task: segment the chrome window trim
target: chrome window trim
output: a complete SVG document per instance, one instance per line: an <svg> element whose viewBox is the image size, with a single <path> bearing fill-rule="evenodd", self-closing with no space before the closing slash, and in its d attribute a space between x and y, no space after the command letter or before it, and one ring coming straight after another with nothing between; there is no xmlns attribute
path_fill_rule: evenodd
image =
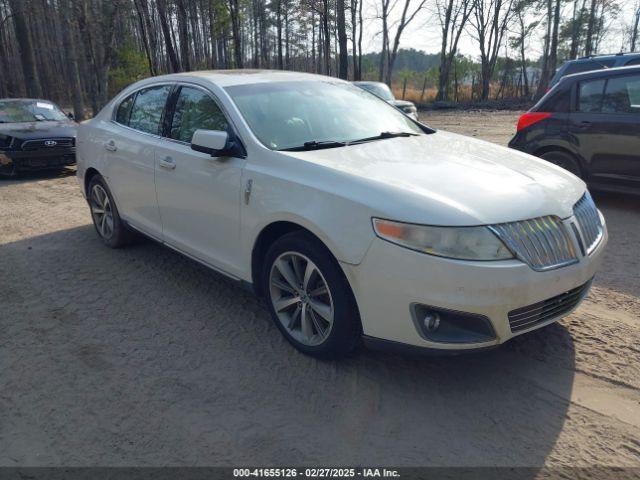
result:
<svg viewBox="0 0 640 480"><path fill-rule="evenodd" d="M136 95L141 91L156 87L168 86L173 88L175 82L162 81L162 82L147 84L129 93L119 100L112 110L111 115L110 122L120 127L136 133L158 139L163 138L162 136L142 131L120 123L116 121L117 112L120 106L125 100L134 95ZM132 107L132 109L135 105L135 100ZM166 108L166 101L165 103L165 110Z"/></svg>
<svg viewBox="0 0 640 480"><path fill-rule="evenodd" d="M155 87L168 86L173 87L180 86L184 86L196 89L201 91L207 95L214 101L225 117L234 134L244 146L246 144L239 133L236 123L233 118L229 113L227 108L221 103L217 96L208 88L196 83L184 80L176 80L174 81L164 81L148 84L130 92L121 98L112 108L110 122L120 127L133 132L153 138L163 140L190 147L191 143L178 140L163 136L141 131L120 123L116 121L117 110L124 101L133 95L137 95L141 91Z"/></svg>

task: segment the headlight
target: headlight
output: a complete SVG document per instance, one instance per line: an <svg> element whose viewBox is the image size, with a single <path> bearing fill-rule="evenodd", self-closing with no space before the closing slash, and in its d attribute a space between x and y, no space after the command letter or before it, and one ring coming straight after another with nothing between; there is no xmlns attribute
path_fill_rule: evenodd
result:
<svg viewBox="0 0 640 480"><path fill-rule="evenodd" d="M513 258L512 254L499 238L486 227L436 227L396 222L374 218L373 222L374 230L377 236L385 240L410 249L433 255L457 259L472 260L499 260Z"/></svg>

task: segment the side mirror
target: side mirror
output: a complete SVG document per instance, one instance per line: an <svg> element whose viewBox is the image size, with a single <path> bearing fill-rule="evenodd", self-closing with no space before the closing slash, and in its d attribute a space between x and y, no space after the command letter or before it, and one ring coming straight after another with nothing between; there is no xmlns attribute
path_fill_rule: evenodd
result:
<svg viewBox="0 0 640 480"><path fill-rule="evenodd" d="M193 150L211 155L213 157L244 157L245 153L240 143L233 137L224 131L219 131L199 129L195 131L192 137L191 146Z"/></svg>
<svg viewBox="0 0 640 480"><path fill-rule="evenodd" d="M67 117L71 120L75 120L74 114L72 112L68 112Z"/></svg>

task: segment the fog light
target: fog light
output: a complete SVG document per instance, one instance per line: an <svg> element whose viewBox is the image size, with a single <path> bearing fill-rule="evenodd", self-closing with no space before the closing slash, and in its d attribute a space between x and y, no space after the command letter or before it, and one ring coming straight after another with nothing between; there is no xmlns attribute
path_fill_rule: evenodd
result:
<svg viewBox="0 0 640 480"><path fill-rule="evenodd" d="M419 334L426 340L433 342L448 343L476 343L487 342L495 339L496 335L489 319L483 315L465 312L449 310L444 308L415 303L411 305L413 321Z"/></svg>
<svg viewBox="0 0 640 480"><path fill-rule="evenodd" d="M0 154L0 166L8 166L12 164L12 159L7 156L3 154Z"/></svg>
<svg viewBox="0 0 640 480"><path fill-rule="evenodd" d="M430 312L424 317L423 321L425 329L430 332L435 332L438 328L440 324L440 316L434 312Z"/></svg>

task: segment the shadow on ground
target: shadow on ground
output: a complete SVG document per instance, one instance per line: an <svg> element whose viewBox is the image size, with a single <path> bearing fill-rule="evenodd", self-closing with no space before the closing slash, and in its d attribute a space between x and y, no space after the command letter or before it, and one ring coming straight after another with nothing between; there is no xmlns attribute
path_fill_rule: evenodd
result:
<svg viewBox="0 0 640 480"><path fill-rule="evenodd" d="M110 250L102 245L89 225L0 246L0 303L2 307L0 397L0 465L309 465L488 465L543 465L564 424L573 380L574 354L572 339L564 327L556 324L486 353L453 357L410 357L363 350L340 362L320 362L297 353L285 341L258 300L236 284L155 243L143 242L122 250Z"/></svg>
<svg viewBox="0 0 640 480"><path fill-rule="evenodd" d="M597 206L602 212L606 220L609 233L609 242L603 258L603 266L596 276L595 285L625 293L629 295L640 296L640 257L638 253L638 244L640 237L640 196L629 195L604 192L593 192L593 196Z"/></svg>

